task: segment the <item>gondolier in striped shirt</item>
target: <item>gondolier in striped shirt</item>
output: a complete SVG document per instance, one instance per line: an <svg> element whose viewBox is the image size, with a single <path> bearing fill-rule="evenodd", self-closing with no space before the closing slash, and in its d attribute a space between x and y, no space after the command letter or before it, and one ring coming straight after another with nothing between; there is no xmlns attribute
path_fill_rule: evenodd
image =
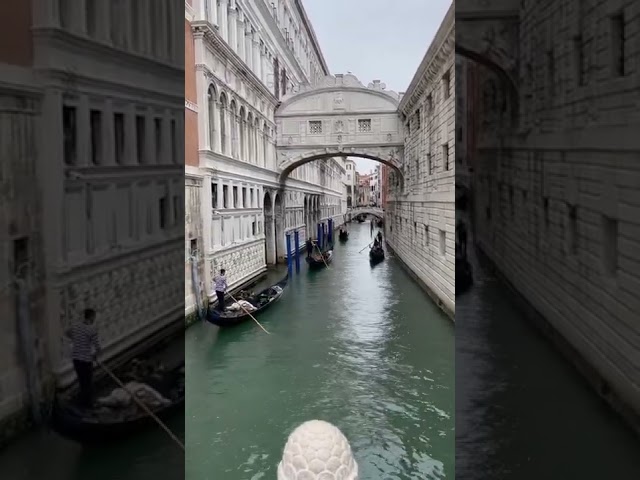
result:
<svg viewBox="0 0 640 480"><path fill-rule="evenodd" d="M74 324L64 332L72 343L72 359L80 387L80 401L83 406L91 407L93 399L92 396L93 362L100 352L100 347L98 333L95 324L96 312L92 309L85 309L83 321Z"/></svg>
<svg viewBox="0 0 640 480"><path fill-rule="evenodd" d="M221 269L219 275L215 277L214 281L215 283L215 291L217 296L218 302L218 310L224 311L225 305L225 293L227 289L227 282L225 273L226 273L225 269Z"/></svg>

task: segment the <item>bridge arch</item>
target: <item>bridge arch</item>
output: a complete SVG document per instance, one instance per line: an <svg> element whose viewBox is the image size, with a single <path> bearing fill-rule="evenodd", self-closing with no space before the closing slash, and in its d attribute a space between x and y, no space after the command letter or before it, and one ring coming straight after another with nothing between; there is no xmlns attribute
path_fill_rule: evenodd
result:
<svg viewBox="0 0 640 480"><path fill-rule="evenodd" d="M398 111L401 96L395 92L386 90L386 86L377 79L365 87L353 74L327 76L314 86L306 85L284 98L275 113L277 157L277 164L282 184L294 168L309 162L334 157L359 157L375 160L391 167L397 172L396 177L403 183L402 169L404 153L404 127Z"/></svg>
<svg viewBox="0 0 640 480"><path fill-rule="evenodd" d="M384 219L384 211L383 209L367 207L359 207L348 210L347 214L353 217L363 214L364 215L369 215L377 217L377 218Z"/></svg>

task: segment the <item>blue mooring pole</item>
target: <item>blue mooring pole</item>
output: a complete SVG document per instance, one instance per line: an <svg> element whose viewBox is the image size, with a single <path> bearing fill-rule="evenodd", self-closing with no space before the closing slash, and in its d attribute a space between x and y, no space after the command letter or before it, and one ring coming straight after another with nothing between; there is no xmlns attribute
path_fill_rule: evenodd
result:
<svg viewBox="0 0 640 480"><path fill-rule="evenodd" d="M334 219L330 218L328 220L328 240L329 244L332 244L333 242L333 220Z"/></svg>
<svg viewBox="0 0 640 480"><path fill-rule="evenodd" d="M322 250L322 225L323 224L319 223L317 225L317 239L320 250Z"/></svg>
<svg viewBox="0 0 640 480"><path fill-rule="evenodd" d="M299 254L300 250L300 246L299 231L295 230L294 234L295 254L295 260L296 272L299 273L300 269L300 256Z"/></svg>
<svg viewBox="0 0 640 480"><path fill-rule="evenodd" d="M291 274L292 268L292 260L291 239L291 233L287 231L286 236L287 260L287 263L288 273Z"/></svg>

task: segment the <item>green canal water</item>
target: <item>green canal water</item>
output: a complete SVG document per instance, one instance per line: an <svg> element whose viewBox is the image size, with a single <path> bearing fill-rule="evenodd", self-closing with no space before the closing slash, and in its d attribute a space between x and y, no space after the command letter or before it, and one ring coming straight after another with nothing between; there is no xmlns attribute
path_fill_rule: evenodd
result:
<svg viewBox="0 0 640 480"><path fill-rule="evenodd" d="M454 326L407 275L393 257L372 268L369 264L367 251L357 252L371 241L369 223L350 225L350 240L345 244L336 243L334 260L329 269L307 271L302 257L300 274L294 274L281 300L258 318L271 335L267 335L252 322L225 331L204 322L187 330L185 348L187 384L185 477L189 480L242 480L273 479L289 433L302 422L313 419L327 420L340 428L350 441L363 480L395 479L453 479L455 458Z"/></svg>

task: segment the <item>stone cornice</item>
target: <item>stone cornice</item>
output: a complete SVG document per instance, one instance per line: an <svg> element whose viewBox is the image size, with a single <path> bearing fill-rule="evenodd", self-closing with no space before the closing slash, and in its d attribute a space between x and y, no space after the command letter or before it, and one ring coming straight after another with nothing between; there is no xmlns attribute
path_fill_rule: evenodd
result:
<svg viewBox="0 0 640 480"><path fill-rule="evenodd" d="M191 22L191 26L194 36L202 36L209 44L215 52L220 52L235 68L239 76L252 84L266 99L274 108L279 102L275 97L255 74L251 69L249 69L243 61L222 38L216 28L210 22L204 21Z"/></svg>
<svg viewBox="0 0 640 480"><path fill-rule="evenodd" d="M265 3L266 2L258 1L255 3L263 16L268 29L272 32L272 38L274 38L280 48L289 59L291 64L293 64L295 70L300 79L306 81L310 80L305 72L302 68L287 44L285 39L281 32L279 27L271 15L269 8Z"/></svg>
<svg viewBox="0 0 640 480"><path fill-rule="evenodd" d="M453 52L455 48L455 3L452 3L436 34L400 103L399 110L404 113L410 112L417 101L432 81L441 66L449 51Z"/></svg>
<svg viewBox="0 0 640 480"><path fill-rule="evenodd" d="M296 7L297 7L312 44L325 75L330 75L330 72L323 55L318 42L315 32L303 6L301 0L294 0Z"/></svg>

